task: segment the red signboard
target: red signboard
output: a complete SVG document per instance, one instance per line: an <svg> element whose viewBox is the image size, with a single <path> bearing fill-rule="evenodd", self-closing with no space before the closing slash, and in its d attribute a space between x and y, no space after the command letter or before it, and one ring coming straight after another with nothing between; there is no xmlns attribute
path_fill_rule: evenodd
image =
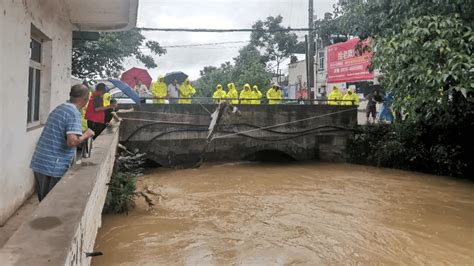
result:
<svg viewBox="0 0 474 266"><path fill-rule="evenodd" d="M338 43L327 47L327 55L328 69L327 73L328 77L328 83L353 82L353 81L370 80L374 78L374 72L369 72L368 67L370 64L373 52L366 52L361 55L357 54L355 47L359 41L359 38L355 38L342 43Z"/></svg>

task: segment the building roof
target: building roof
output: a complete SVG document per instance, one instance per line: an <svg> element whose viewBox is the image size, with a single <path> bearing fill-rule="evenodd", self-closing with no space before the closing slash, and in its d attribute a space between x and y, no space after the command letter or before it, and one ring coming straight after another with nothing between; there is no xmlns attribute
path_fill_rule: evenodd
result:
<svg viewBox="0 0 474 266"><path fill-rule="evenodd" d="M117 31L128 30L136 26L138 9L138 0L69 0L64 0L68 9L70 19L71 23L81 31Z"/></svg>

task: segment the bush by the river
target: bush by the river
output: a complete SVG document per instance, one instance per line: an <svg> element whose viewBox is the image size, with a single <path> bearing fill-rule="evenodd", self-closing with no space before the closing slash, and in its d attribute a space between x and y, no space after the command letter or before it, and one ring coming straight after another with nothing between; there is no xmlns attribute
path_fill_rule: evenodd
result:
<svg viewBox="0 0 474 266"><path fill-rule="evenodd" d="M402 121L401 123L391 124L381 124L360 126L358 131L348 145L349 161L354 163L410 170L440 175L446 175L473 179L472 172L473 148L471 142L472 137L471 133L472 123L464 120L459 123L455 121L448 121L443 125L430 125L423 123L413 123Z"/></svg>
<svg viewBox="0 0 474 266"><path fill-rule="evenodd" d="M143 173L143 164L145 164L144 154L132 154L124 152L117 156L115 163L114 170L109 183L109 188L106 197L104 209L104 213L128 213L129 208L135 207L134 200L137 195L136 190L136 177Z"/></svg>

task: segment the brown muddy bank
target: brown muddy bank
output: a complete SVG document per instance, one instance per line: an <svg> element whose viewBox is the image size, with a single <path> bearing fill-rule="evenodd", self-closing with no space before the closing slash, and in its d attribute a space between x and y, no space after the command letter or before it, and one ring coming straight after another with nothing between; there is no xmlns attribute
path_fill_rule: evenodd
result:
<svg viewBox="0 0 474 266"><path fill-rule="evenodd" d="M105 215L94 249L105 254L93 259L93 265L220 265L224 264L255 265L384 263L389 264L472 264L474 260L474 184L451 179L409 172L345 164L319 163L312 162L280 164L239 162L222 164L207 164L198 169L178 170L159 169L139 179L138 188L156 192L162 196L151 196L156 204L151 211L141 199L136 209L127 215Z"/></svg>

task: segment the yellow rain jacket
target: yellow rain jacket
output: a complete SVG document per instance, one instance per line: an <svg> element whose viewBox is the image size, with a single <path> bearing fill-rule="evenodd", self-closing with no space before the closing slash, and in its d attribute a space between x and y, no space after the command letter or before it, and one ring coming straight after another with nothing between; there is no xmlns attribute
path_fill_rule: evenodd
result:
<svg viewBox="0 0 474 266"><path fill-rule="evenodd" d="M281 104L282 95L282 91L281 89L277 90L272 87L272 88L269 89L266 94L268 101L269 99L269 104Z"/></svg>
<svg viewBox="0 0 474 266"><path fill-rule="evenodd" d="M254 85L251 92L252 97L251 104L259 104L261 103L262 93L258 90L258 86L256 85Z"/></svg>
<svg viewBox="0 0 474 266"><path fill-rule="evenodd" d="M238 93L235 87L235 84L233 83L229 83L228 85L227 83L228 91L226 97L226 98L231 99L232 99L231 102L233 104L238 104L239 102L238 97Z"/></svg>
<svg viewBox="0 0 474 266"><path fill-rule="evenodd" d="M348 89L348 92L344 95L345 96L341 99L346 101L341 102L342 105L354 105L359 106L359 101L360 103L359 97L354 92L352 89ZM350 91L350 95L349 93ZM350 102L351 101L353 102Z"/></svg>
<svg viewBox="0 0 474 266"><path fill-rule="evenodd" d="M193 87L188 79L187 79L179 86L180 96L179 103L182 104L191 104L192 102L192 97L196 92L196 91Z"/></svg>
<svg viewBox="0 0 474 266"><path fill-rule="evenodd" d="M103 106L106 107L110 105L111 95L109 92L105 92L103 95Z"/></svg>
<svg viewBox="0 0 474 266"><path fill-rule="evenodd" d="M340 93L337 86L334 86L332 91L331 92L328 96L328 104L331 105L338 105L341 103L339 102L334 100L342 100L343 97L341 91Z"/></svg>
<svg viewBox="0 0 474 266"><path fill-rule="evenodd" d="M167 85L165 84L163 76L159 76L157 81L151 84L150 88L153 96L161 99L154 99L153 102L155 104L165 104L164 99L167 95Z"/></svg>
<svg viewBox="0 0 474 266"><path fill-rule="evenodd" d="M80 111L81 115L81 119L82 131L85 132L88 128L87 121L85 117L85 115L88 105L89 101L88 100L86 104ZM89 91L89 98L91 97L92 93L93 92ZM110 98L109 100L109 106L110 104Z"/></svg>
<svg viewBox="0 0 474 266"><path fill-rule="evenodd" d="M216 103L219 103L221 100L226 98L227 94L223 89L221 84L219 84L216 86L216 90L213 94L213 96L212 96Z"/></svg>
<svg viewBox="0 0 474 266"><path fill-rule="evenodd" d="M252 94L252 90L251 92L250 86L249 84L245 84L244 87L245 88L241 91L240 96L241 101L239 102L242 104L251 104Z"/></svg>

